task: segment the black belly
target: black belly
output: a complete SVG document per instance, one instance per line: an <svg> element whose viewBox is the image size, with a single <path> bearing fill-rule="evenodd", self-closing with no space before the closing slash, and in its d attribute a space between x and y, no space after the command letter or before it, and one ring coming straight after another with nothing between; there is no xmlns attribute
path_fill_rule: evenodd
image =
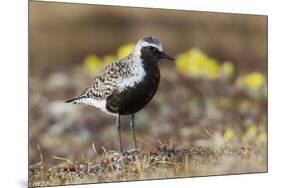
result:
<svg viewBox="0 0 281 188"><path fill-rule="evenodd" d="M107 99L106 107L108 111L113 113L117 113L121 115L127 115L135 113L142 109L152 98L156 92L159 84L160 78L160 74L158 66L157 68L146 73L146 75L142 83L137 84L133 87L129 87L124 90L121 92L115 92L110 96Z"/></svg>

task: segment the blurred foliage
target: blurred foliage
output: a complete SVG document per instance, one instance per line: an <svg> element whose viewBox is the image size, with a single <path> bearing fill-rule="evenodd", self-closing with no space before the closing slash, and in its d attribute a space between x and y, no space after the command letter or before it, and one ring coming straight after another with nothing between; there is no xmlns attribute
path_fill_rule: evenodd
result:
<svg viewBox="0 0 281 188"><path fill-rule="evenodd" d="M250 73L239 76L237 80L236 81L236 85L237 83L238 87L243 88L254 91L254 90L258 90L262 88L263 85L264 87L265 82L265 78L263 74L258 72L253 72L251 73Z"/></svg>
<svg viewBox="0 0 281 188"><path fill-rule="evenodd" d="M90 73L95 72L96 72L100 71L102 66L101 64L101 60L95 55L90 55L86 57L84 61L84 70Z"/></svg>
<svg viewBox="0 0 281 188"><path fill-rule="evenodd" d="M221 76L223 79L227 79L231 78L234 74L234 67L232 63L230 62L224 62L221 66Z"/></svg>
<svg viewBox="0 0 281 188"><path fill-rule="evenodd" d="M219 78L226 79L230 78L233 76L234 72L234 68L231 62L226 62L221 65L216 59L210 57L199 49L197 48L192 48L192 49L185 52L176 56L176 67L178 71L188 77L194 78L213 79Z"/></svg>
<svg viewBox="0 0 281 188"><path fill-rule="evenodd" d="M117 60L125 57L133 50L134 44L132 43L128 43L119 47L116 55L106 55L101 58L100 58L93 54L88 55L84 60L84 70L88 73L98 73L101 69L103 66L103 64L108 64L112 63Z"/></svg>
<svg viewBox="0 0 281 188"><path fill-rule="evenodd" d="M236 80L236 86L241 89L245 91L248 95L254 98L259 98L263 97L266 90L265 83L266 85L265 77L262 73L258 72L249 72L251 73L246 73L238 76Z"/></svg>
<svg viewBox="0 0 281 188"><path fill-rule="evenodd" d="M232 129L229 128L225 130L223 137L226 142L232 141L234 137L234 134Z"/></svg>
<svg viewBox="0 0 281 188"><path fill-rule="evenodd" d="M133 50L134 46L134 45L133 43L130 43L126 44L122 46L118 49L117 55L118 59L124 58L125 57Z"/></svg>
<svg viewBox="0 0 281 188"><path fill-rule="evenodd" d="M255 124L253 124L251 125L245 129L246 130L242 133L242 137L241 137L244 142L251 142L262 143L266 143L267 141L267 134L266 130L259 130L259 126ZM223 134L223 138L226 143L232 142L236 139L239 139L237 135L238 135L233 128L226 128Z"/></svg>
<svg viewBox="0 0 281 188"><path fill-rule="evenodd" d="M103 57L102 62L106 64L109 64L116 60L116 57L113 55L107 55Z"/></svg>
<svg viewBox="0 0 281 188"><path fill-rule="evenodd" d="M257 126L254 124L253 124L247 128L245 134L245 136L251 138L251 137L255 137L257 134Z"/></svg>
<svg viewBox="0 0 281 188"><path fill-rule="evenodd" d="M265 142L266 144L267 140L267 132L264 131L262 132L258 135L257 141L260 142Z"/></svg>

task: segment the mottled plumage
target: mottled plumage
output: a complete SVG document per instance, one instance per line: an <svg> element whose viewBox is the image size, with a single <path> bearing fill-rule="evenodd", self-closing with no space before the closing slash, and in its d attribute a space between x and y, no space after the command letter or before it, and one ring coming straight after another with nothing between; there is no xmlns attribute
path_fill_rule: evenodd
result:
<svg viewBox="0 0 281 188"><path fill-rule="evenodd" d="M86 89L79 95L71 99L66 101L67 102L80 103L94 106L106 112L117 116L117 121L119 133L120 145L120 150L122 151L120 127L120 115L132 115L132 119L131 126L134 134L134 125L133 121L135 113L142 109L152 98L156 92L160 81L160 71L158 65L158 61L164 58L170 60L174 60L164 53L162 45L158 39L154 37L145 37L140 39L132 52L126 57L106 66L94 80L92 85ZM137 147L134 135L135 147L136 149Z"/></svg>
<svg viewBox="0 0 281 188"><path fill-rule="evenodd" d="M112 94L114 90L119 90L122 88L118 88L121 86L125 79L132 77L133 75L131 70L133 66L132 60L130 60L129 56L125 58L108 65L104 67L103 71L94 79L93 83L90 87L85 89L80 95L74 98L73 97L74 103L76 99L87 98L92 98L98 100L106 99L106 98Z"/></svg>

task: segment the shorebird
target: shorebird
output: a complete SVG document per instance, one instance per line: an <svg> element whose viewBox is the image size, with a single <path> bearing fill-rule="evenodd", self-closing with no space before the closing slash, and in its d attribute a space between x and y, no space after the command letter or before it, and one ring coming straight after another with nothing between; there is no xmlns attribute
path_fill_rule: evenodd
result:
<svg viewBox="0 0 281 188"><path fill-rule="evenodd" d="M92 85L84 90L80 95L66 101L67 103L84 104L94 106L105 112L113 115L117 117L116 121L119 140L120 152L123 153L120 116L123 115L130 115L131 117L130 124L131 132L134 142L134 150L138 150L135 133L135 122L134 124L135 113L142 109L152 98L157 91L160 79L160 71L158 65L159 60L164 59L173 61L174 59L163 52L163 47L161 43L157 38L150 36L144 37L139 40L130 54L124 58L105 66L103 70L94 80Z"/></svg>

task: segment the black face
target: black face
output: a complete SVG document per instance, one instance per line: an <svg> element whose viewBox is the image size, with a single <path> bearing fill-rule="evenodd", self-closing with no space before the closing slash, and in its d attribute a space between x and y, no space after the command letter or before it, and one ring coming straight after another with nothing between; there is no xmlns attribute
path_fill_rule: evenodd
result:
<svg viewBox="0 0 281 188"><path fill-rule="evenodd" d="M152 46L148 46L146 47L142 47L141 52L141 58L146 61L157 63L160 59L174 60L175 59L169 56L163 52L161 52L156 48Z"/></svg>

